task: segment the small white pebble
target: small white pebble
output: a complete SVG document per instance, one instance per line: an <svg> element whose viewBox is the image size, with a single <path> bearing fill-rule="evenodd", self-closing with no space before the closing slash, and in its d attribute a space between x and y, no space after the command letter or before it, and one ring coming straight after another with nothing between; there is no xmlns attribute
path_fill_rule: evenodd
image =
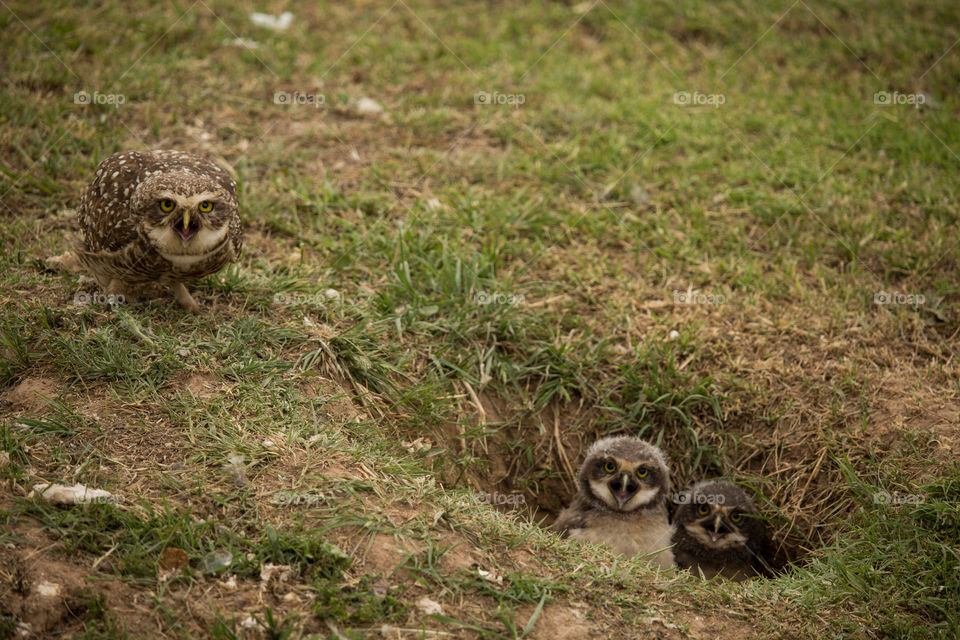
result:
<svg viewBox="0 0 960 640"><path fill-rule="evenodd" d="M46 597L55 597L59 596L61 589L59 584L49 582L43 579L39 584L36 585L35 591L38 595Z"/></svg>
<svg viewBox="0 0 960 640"><path fill-rule="evenodd" d="M378 114L383 112L383 107L374 100L368 97L362 97L357 101L356 108L357 112L363 114Z"/></svg>
<svg viewBox="0 0 960 640"><path fill-rule="evenodd" d="M680 335L678 331L674 330L672 330L669 334L668 339L672 341L677 339Z"/></svg>
<svg viewBox="0 0 960 640"><path fill-rule="evenodd" d="M324 295L327 299L331 300L339 298L340 294L337 290L330 288L325 290Z"/></svg>
<svg viewBox="0 0 960 640"><path fill-rule="evenodd" d="M277 16L269 14L257 12L253 12L248 15L251 22L257 25L272 29L278 31L287 30L292 24L294 16L291 12L287 11Z"/></svg>

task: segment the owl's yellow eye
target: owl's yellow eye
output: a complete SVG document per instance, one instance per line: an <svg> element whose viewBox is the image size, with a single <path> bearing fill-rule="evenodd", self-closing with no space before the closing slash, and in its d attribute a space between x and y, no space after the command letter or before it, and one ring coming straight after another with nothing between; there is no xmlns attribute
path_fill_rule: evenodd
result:
<svg viewBox="0 0 960 640"><path fill-rule="evenodd" d="M203 213L209 213L214 208L214 204L209 201L201 201L198 206L198 210Z"/></svg>
<svg viewBox="0 0 960 640"><path fill-rule="evenodd" d="M604 471L611 474L615 472L617 468L616 464L613 461L609 460L604 464Z"/></svg>
<svg viewBox="0 0 960 640"><path fill-rule="evenodd" d="M163 199L159 201L159 206L162 212L168 213L174 210L176 204L173 200L169 199Z"/></svg>
<svg viewBox="0 0 960 640"><path fill-rule="evenodd" d="M638 478L645 478L649 473L648 469L644 467L640 467L636 469L636 474Z"/></svg>
<svg viewBox="0 0 960 640"><path fill-rule="evenodd" d="M730 520L734 523L738 523L742 521L742 514L738 512L735 512L730 515Z"/></svg>
<svg viewBox="0 0 960 640"><path fill-rule="evenodd" d="M702 516L707 515L710 511L710 507L704 503L700 503L697 508L697 513Z"/></svg>

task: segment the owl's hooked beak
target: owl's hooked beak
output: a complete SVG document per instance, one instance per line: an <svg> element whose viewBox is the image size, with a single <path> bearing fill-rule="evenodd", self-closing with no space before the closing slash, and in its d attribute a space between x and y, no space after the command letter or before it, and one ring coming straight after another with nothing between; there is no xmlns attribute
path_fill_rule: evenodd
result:
<svg viewBox="0 0 960 640"><path fill-rule="evenodd" d="M199 231L200 223L196 220L191 221L189 211L184 211L182 218L174 223L174 230L181 239L182 242L185 246L190 240Z"/></svg>
<svg viewBox="0 0 960 640"><path fill-rule="evenodd" d="M636 494L639 487L634 481L632 473L624 473L618 478L619 482L615 481L611 481L611 492L621 508Z"/></svg>
<svg viewBox="0 0 960 640"><path fill-rule="evenodd" d="M721 518L721 514L718 512L715 517L713 524L712 531L709 532L712 541L715 542L722 536L729 532L729 530L723 522Z"/></svg>

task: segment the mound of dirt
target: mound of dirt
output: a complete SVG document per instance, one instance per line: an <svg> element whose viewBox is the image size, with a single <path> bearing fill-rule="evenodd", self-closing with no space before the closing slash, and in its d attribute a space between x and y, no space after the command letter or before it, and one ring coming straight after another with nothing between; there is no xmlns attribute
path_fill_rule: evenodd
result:
<svg viewBox="0 0 960 640"><path fill-rule="evenodd" d="M9 405L12 411L34 415L46 413L48 409L48 405L44 398L53 399L58 397L59 384L53 379L38 377L36 378L26 378L3 395L2 400Z"/></svg>

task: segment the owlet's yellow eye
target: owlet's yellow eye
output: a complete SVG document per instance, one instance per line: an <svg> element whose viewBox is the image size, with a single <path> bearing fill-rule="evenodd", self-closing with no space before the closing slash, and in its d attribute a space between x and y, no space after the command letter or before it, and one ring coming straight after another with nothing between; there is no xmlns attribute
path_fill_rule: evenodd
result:
<svg viewBox="0 0 960 640"><path fill-rule="evenodd" d="M616 468L616 464L612 461L608 460L605 464L604 467L604 471L611 474L615 472L617 467Z"/></svg>
<svg viewBox="0 0 960 640"><path fill-rule="evenodd" d="M159 203L160 210L166 213L173 211L176 205L174 201L170 199L162 199Z"/></svg>
<svg viewBox="0 0 960 640"><path fill-rule="evenodd" d="M636 474L638 478L645 478L649 473L648 469L644 467L640 467L636 469Z"/></svg>
<svg viewBox="0 0 960 640"><path fill-rule="evenodd" d="M708 505L704 503L700 503L697 508L697 513L702 516L706 515L711 511Z"/></svg>
<svg viewBox="0 0 960 640"><path fill-rule="evenodd" d="M213 203L209 201L201 201L198 206L198 210L203 213L207 213L211 211L214 207Z"/></svg>
<svg viewBox="0 0 960 640"><path fill-rule="evenodd" d="M730 515L730 519L732 523L737 523L741 522L742 518L742 514L738 512L735 512Z"/></svg>

